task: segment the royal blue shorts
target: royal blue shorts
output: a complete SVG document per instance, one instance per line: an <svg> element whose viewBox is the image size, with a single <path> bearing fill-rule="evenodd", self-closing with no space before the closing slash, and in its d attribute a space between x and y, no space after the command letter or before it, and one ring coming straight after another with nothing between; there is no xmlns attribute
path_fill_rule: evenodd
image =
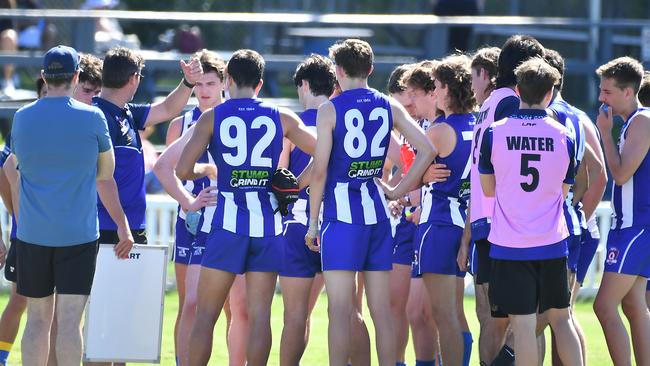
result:
<svg viewBox="0 0 650 366"><path fill-rule="evenodd" d="M650 230L633 227L617 230L610 230L608 236L607 249L607 253L604 270L607 272L612 272L645 277L650 277Z"/></svg>
<svg viewBox="0 0 650 366"><path fill-rule="evenodd" d="M578 261L576 278L578 283L581 284L583 283L589 268L597 250L600 240L599 238L593 238L591 234L586 230L581 247L580 252L579 260Z"/></svg>
<svg viewBox="0 0 650 366"><path fill-rule="evenodd" d="M305 244L305 237L308 227L294 220L284 223L285 228L283 233L285 241L285 245L283 267L280 273L281 276L292 277L313 278L319 272L321 272L321 261L320 254L309 249Z"/></svg>
<svg viewBox="0 0 650 366"><path fill-rule="evenodd" d="M174 262L180 264L188 265L190 261L192 254L192 244L194 241L194 235L188 232L185 226L185 221L179 216L177 219L175 229L175 239Z"/></svg>
<svg viewBox="0 0 650 366"><path fill-rule="evenodd" d="M425 223L418 226L418 244L419 260L416 269L418 274L429 273L449 275L455 275L459 277L464 277L465 273L460 271L457 262L457 256L463 231L463 228L453 225L443 225L432 223Z"/></svg>
<svg viewBox="0 0 650 366"><path fill-rule="evenodd" d="M414 260L414 242L416 238L417 227L414 223L408 222L402 222L397 225L395 235L393 239L393 263L398 264L411 266Z"/></svg>
<svg viewBox="0 0 650 366"><path fill-rule="evenodd" d="M567 265L568 270L572 273L576 273L580 256L582 240L582 235L570 235L567 239L568 252Z"/></svg>
<svg viewBox="0 0 650 366"><path fill-rule="evenodd" d="M284 238L282 235L267 237L249 237L230 232L220 228L213 227L207 239L201 266L216 269L238 274L242 274L248 272L279 272L282 268L282 264L284 256Z"/></svg>
<svg viewBox="0 0 650 366"><path fill-rule="evenodd" d="M321 227L321 261L323 270L376 271L387 271L392 269L392 254L393 250L390 220L385 220L376 224L368 225L349 224L337 221L325 221Z"/></svg>
<svg viewBox="0 0 650 366"><path fill-rule="evenodd" d="M478 256L476 252L476 246L473 240L470 242L469 253L469 258L468 263L469 261L468 272L473 276L477 275L476 274L477 267L478 263Z"/></svg>
<svg viewBox="0 0 650 366"><path fill-rule="evenodd" d="M203 255L204 255L206 242L209 235L210 234L205 232L199 231L196 236L191 248L191 254L190 259L188 264L193 265L199 265L202 263Z"/></svg>

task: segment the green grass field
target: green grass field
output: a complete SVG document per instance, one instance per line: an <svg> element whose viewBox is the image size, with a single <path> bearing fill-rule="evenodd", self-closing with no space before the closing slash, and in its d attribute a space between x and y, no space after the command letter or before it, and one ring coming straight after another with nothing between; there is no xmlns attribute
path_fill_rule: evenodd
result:
<svg viewBox="0 0 650 366"><path fill-rule="evenodd" d="M588 345L588 361L590 366L605 365L611 365L603 334L591 306L591 302L584 302L577 305L577 316L585 332ZM301 363L303 365L327 365L327 323L326 296L322 294L313 313L311 337L309 344ZM174 365L173 329L174 321L178 306L178 298L176 292L169 292L165 299L165 306L161 361L161 365ZM276 295L273 304L272 318L273 338L273 344L269 361L269 365L279 365L279 344L282 327L282 299L280 295ZM212 358L209 365L227 365L227 350L225 344L225 319L221 317L215 329L215 333ZM478 365L478 323L474 311L474 297L468 297L465 301L465 308L472 333L475 339L472 355L471 365ZM11 353L8 365L20 365L20 338L22 334L22 326L18 338L18 340ZM414 356L411 344L407 350L407 365L414 365ZM0 298L0 308L3 309L8 299L8 293L1 293ZM373 330L369 315L366 308L365 316L372 338ZM373 365L377 364L376 355L373 359ZM545 365L550 365L548 356ZM547 344L550 337L547 335Z"/></svg>

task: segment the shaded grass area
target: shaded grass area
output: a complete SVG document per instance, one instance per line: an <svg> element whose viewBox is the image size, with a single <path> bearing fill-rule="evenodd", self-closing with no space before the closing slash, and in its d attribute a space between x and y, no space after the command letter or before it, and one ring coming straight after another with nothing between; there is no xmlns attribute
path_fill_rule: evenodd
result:
<svg viewBox="0 0 650 366"><path fill-rule="evenodd" d="M601 328L593 312L591 302L583 302L577 304L576 313L586 335L589 365L610 365L611 363ZM326 295L321 295L312 317L312 328L310 342L301 363L305 365L327 365L327 316ZM174 291L166 293L165 306L161 365L175 365L175 360L173 338L174 321L178 307L178 296ZM273 338L273 344L269 361L269 365L279 365L279 345L282 328L282 315L283 309L281 295L276 295L273 302L272 318ZM225 340L225 317L221 316L215 328L215 333L212 357L209 365L227 365L227 350ZM466 297L465 302L466 313L471 330L475 340L472 355L471 365L478 365L478 323L474 311L475 305L473 297ZM9 365L20 365L20 339L24 322L24 317L17 341L10 355ZM414 365L415 361L411 342L407 349L407 365ZM0 293L0 308L4 309L9 297L8 293ZM367 308L364 313L372 339L374 332ZM547 345L547 355L545 365L550 365L550 347ZM373 364L377 364L376 356L373 356ZM547 331L547 344L551 338Z"/></svg>

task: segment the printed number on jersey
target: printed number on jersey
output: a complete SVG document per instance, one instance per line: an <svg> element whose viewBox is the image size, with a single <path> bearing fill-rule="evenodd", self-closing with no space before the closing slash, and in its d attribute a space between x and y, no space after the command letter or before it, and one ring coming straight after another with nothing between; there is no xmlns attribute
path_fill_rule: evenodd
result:
<svg viewBox="0 0 650 366"><path fill-rule="evenodd" d="M352 109L345 112L344 121L346 129L346 133L344 139L344 148L349 157L356 159L364 155L368 147L368 143L363 130L365 123L362 113L357 109ZM381 124L379 128L373 137L370 144L370 157L383 157L385 152L385 147L380 146L381 142L389 134L389 119L388 112L385 108L377 107L371 111L368 122L375 123L380 122Z"/></svg>
<svg viewBox="0 0 650 366"><path fill-rule="evenodd" d="M236 149L236 153L223 153L222 155L225 162L230 165L235 167L243 165L247 160L249 151L247 142L246 123L240 117L230 116L223 120L220 126L220 137L223 144L227 147ZM276 133L276 126L272 119L266 116L258 116L252 122L250 127L253 129L259 129L265 126L266 132L262 137L253 147L251 151L250 161L250 165L254 167L261 167L272 168L272 159L267 157L262 157L263 152L270 146ZM234 137L230 132L233 126L235 131Z"/></svg>

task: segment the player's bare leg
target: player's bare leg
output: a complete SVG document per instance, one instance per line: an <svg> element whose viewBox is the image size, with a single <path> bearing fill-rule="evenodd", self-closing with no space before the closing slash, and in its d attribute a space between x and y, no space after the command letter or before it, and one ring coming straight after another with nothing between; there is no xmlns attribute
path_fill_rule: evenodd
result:
<svg viewBox="0 0 650 366"><path fill-rule="evenodd" d="M409 335L409 324L406 312L406 308L409 295L411 275L411 266L401 264L393 263L393 268L390 274L390 304L394 319L394 323L396 334L396 357L399 362L405 362L405 354L408 343Z"/></svg>
<svg viewBox="0 0 650 366"><path fill-rule="evenodd" d="M333 270L323 272L328 301L328 319L329 317L328 329L329 364L332 366L339 366L347 364L351 351L351 320L355 312L355 272L351 271Z"/></svg>
<svg viewBox="0 0 650 366"><path fill-rule="evenodd" d="M458 365L462 365L463 351L462 331L459 323L457 313L456 288L457 284L455 275L443 275L428 273L424 273L423 278L432 306L434 318L438 327L440 345L443 364Z"/></svg>
<svg viewBox="0 0 650 366"><path fill-rule="evenodd" d="M630 341L622 320L618 312L618 306L631 291L639 292L637 299L642 299L645 291L645 279L641 277L610 272L605 272L594 303L594 309L603 329L611 358L615 365L627 365L631 363L631 356ZM650 318L646 310L644 314L628 320L634 320L636 324L629 324L641 334L643 329L650 330ZM644 339L639 339L637 344L646 351L650 352L650 334ZM633 294L627 305L631 316L634 296ZM643 354L640 348L639 353ZM645 362L650 362L647 358ZM636 361L640 363L641 359Z"/></svg>
<svg viewBox="0 0 650 366"><path fill-rule="evenodd" d="M375 329L378 361L380 366L394 366L396 362L396 350L395 331L390 303L390 297L391 295L390 288L385 285L390 281L390 271L364 271L364 278L368 304Z"/></svg>
<svg viewBox="0 0 650 366"><path fill-rule="evenodd" d="M179 357L179 349L178 336L180 320L182 315L183 306L185 297L185 278L187 270L187 265L179 263L175 263L174 267L175 269L176 283L178 295L178 309L174 325L174 338L175 354Z"/></svg>
<svg viewBox="0 0 650 366"><path fill-rule="evenodd" d="M571 318L571 312L568 307L563 309L549 309L544 312L552 329L556 339L557 352L564 365L582 365L583 363L579 340ZM516 358L520 357L516 350ZM515 339L515 344L518 342Z"/></svg>
<svg viewBox="0 0 650 366"><path fill-rule="evenodd" d="M282 290L282 294L284 307L284 323L280 347L280 366L293 366L298 365L303 354L307 343L307 325L309 313L309 302L310 292L314 278L307 278L280 276L280 285Z"/></svg>
<svg viewBox="0 0 650 366"><path fill-rule="evenodd" d="M229 359L229 366L244 366L246 363L246 352L249 335L249 320L246 291L246 281L244 275L237 275L230 290L229 301L229 309L231 316L227 334Z"/></svg>
<svg viewBox="0 0 650 366"><path fill-rule="evenodd" d="M645 278L639 277L636 281L632 290L623 298L622 305L623 312L629 321L635 360L638 365L646 365L650 364L650 350L648 347L648 340L650 337L650 327L649 314L645 305L645 290L644 286Z"/></svg>
<svg viewBox="0 0 650 366"><path fill-rule="evenodd" d="M212 350L213 334L214 326L219 316L231 286L235 278L235 274L211 268L202 267L199 279L197 302L197 310L195 319L190 336L190 366L204 366L208 364Z"/></svg>
<svg viewBox="0 0 650 366"><path fill-rule="evenodd" d="M409 321L413 340L413 344L416 360L425 361L429 361L436 360L439 352L438 331L432 314L432 310L427 291L421 278L415 278L411 280L409 297L407 305L407 314Z"/></svg>
<svg viewBox="0 0 650 366"><path fill-rule="evenodd" d="M176 328L176 348L179 364L182 366L189 364L189 338L196 313L198 284L201 269L200 265L193 264L185 267L185 271L184 300L182 304L182 309L178 311L181 316Z"/></svg>
<svg viewBox="0 0 650 366"><path fill-rule="evenodd" d="M274 295L277 278L277 273L271 272L246 272L246 288L247 306L249 321L249 334L254 335L248 338L247 354L247 365L252 366L263 366L267 364L270 351L272 338L270 322L272 300Z"/></svg>

